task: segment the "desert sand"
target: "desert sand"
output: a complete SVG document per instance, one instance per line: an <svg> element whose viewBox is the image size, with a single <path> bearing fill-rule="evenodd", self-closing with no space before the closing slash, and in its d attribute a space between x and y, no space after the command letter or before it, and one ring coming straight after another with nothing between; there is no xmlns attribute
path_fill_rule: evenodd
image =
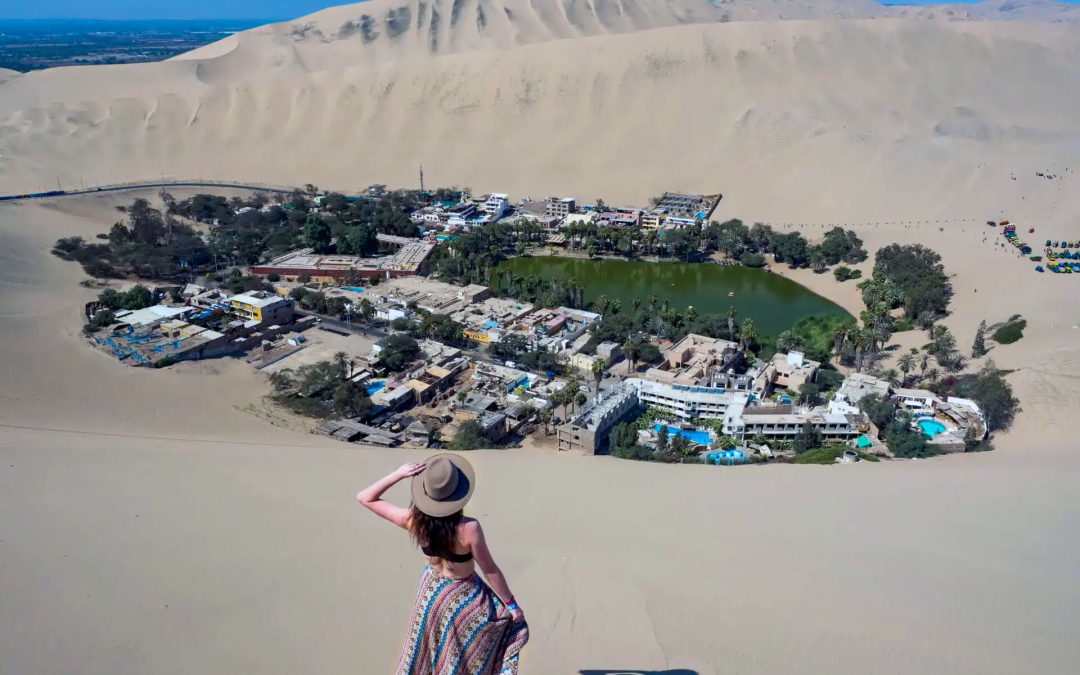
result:
<svg viewBox="0 0 1080 675"><path fill-rule="evenodd" d="M1080 500L1073 479L1080 465L1069 425L1080 406L1077 318L1066 279L1035 275L1021 262L987 249L984 264L964 263L982 231L946 234L902 228L867 237L930 239L957 273L956 333L972 327L976 317L1022 312L1033 321L1024 340L990 355L1016 372L1009 377L1026 407L1014 430L999 437L994 453L873 465L728 469L654 465L536 451L473 452L481 484L470 511L484 520L495 551L530 619L533 637L522 665L525 673L573 673L589 669L691 669L700 673L1070 672L1080 654L1072 633L1080 617L1080 546L1073 534L1080 521ZM363 448L325 441L267 421L258 399L267 386L244 364L223 359L159 371L129 369L80 343L78 311L92 291L78 285L82 272L46 252L58 236L93 236L115 218L112 206L134 195L113 195L0 206L0 362L5 365L0 410L0 606L0 672L71 673L389 672L393 666L422 560L403 534L363 512L351 499L357 489L419 453Z"/></svg>
<svg viewBox="0 0 1080 675"><path fill-rule="evenodd" d="M0 193L47 188L56 182L108 183L166 175L306 183L351 190L368 183L409 184L421 160L429 183L640 202L661 189L722 190L721 218L735 216L818 235L832 223L854 228L872 249L893 241L926 243L942 253L957 291L948 325L965 347L979 322L1022 313L1030 322L1024 338L989 354L1009 375L1024 410L993 452L917 461L827 467L775 466L732 469L644 464L534 450L472 453L480 484L472 505L532 625L522 673L686 669L701 673L1072 673L1080 657L1080 554L1075 419L1080 407L1080 316L1073 277L1036 274L981 223L1008 216L1045 238L1077 238L1080 38L1072 9L1045 3L1000 2L973 7L886 10L870 3L464 2L456 25L445 2L435 50L421 35L387 33L391 5L377 0L243 33L184 58L158 64L61 69L26 75L0 74ZM384 673L395 664L422 559L404 536L353 503L355 491L419 453L348 446L307 435L262 404L265 382L241 362L218 360L155 371L129 369L80 343L81 270L47 253L56 237L104 232L132 193L0 206L0 673ZM857 312L855 284L798 271L793 277ZM362 38L365 12L380 36Z"/></svg>
<svg viewBox="0 0 1080 675"><path fill-rule="evenodd" d="M43 70L0 82L0 194L172 176L305 184L353 192L368 184L415 185L423 163L427 185L462 185L537 197L552 193L638 205L664 189L726 194L726 211L769 221L810 223L983 218L988 210L1062 226L1064 213L1080 210L1080 191L1062 192L1057 211L1035 207L1010 176L1080 168L1075 138L1080 131L1080 9L1058 3L997 2L956 9L884 8L869 0L710 3L705 0L599 2L487 0L394 3L378 0L250 30L165 63ZM989 20L1017 16L1045 21Z"/></svg>

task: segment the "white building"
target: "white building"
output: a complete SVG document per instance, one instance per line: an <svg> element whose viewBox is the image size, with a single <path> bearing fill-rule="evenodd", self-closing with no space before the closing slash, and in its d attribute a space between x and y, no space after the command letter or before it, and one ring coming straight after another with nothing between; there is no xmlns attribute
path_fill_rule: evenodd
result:
<svg viewBox="0 0 1080 675"><path fill-rule="evenodd" d="M508 195L503 193L491 193L481 206L480 209L490 220L494 221L504 217L509 210L510 206L508 199Z"/></svg>
<svg viewBox="0 0 1080 675"><path fill-rule="evenodd" d="M654 407L682 420L703 419L724 420L729 408L734 406L740 409L748 402L749 392L726 388L668 383L631 377L626 382L635 389L642 404L650 407Z"/></svg>

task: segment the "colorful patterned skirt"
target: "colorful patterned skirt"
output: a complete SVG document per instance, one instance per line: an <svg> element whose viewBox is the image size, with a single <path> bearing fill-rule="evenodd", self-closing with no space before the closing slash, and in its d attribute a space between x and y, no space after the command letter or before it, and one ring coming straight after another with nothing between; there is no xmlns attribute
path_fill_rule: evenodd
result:
<svg viewBox="0 0 1080 675"><path fill-rule="evenodd" d="M412 615L409 634L396 671L397 675L517 675L520 651L528 640L527 623L514 623L505 605L476 574L464 579L444 578L425 565Z"/></svg>

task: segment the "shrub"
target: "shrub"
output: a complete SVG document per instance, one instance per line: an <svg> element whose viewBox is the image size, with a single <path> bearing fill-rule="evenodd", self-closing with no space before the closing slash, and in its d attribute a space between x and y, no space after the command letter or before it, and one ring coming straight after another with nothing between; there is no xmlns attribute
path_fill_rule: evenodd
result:
<svg viewBox="0 0 1080 675"><path fill-rule="evenodd" d="M1023 331L1027 324L1026 319L1021 319L1011 320L1007 323L997 328L992 335L992 339L1000 344L1008 344L1015 343L1023 337Z"/></svg>
<svg viewBox="0 0 1080 675"><path fill-rule="evenodd" d="M758 253L746 252L739 257L739 261L742 266L759 268L765 266L765 257Z"/></svg>
<svg viewBox="0 0 1080 675"><path fill-rule="evenodd" d="M267 280L271 282L276 282L280 281L281 278L279 274L275 273L271 273L267 275Z"/></svg>
<svg viewBox="0 0 1080 675"><path fill-rule="evenodd" d="M837 281L842 282L852 278L852 269L842 265L834 268L833 275Z"/></svg>

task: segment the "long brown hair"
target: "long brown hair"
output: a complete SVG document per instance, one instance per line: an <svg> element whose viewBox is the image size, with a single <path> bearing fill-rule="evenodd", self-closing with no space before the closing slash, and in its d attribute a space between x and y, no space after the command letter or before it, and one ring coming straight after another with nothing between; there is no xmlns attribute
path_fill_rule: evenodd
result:
<svg viewBox="0 0 1080 675"><path fill-rule="evenodd" d="M430 555L444 559L454 552L455 545L457 541L457 529L463 517L463 511L459 511L448 516L442 517L431 516L422 512L413 504L410 508L408 523L408 529L414 542L419 546L428 548Z"/></svg>

